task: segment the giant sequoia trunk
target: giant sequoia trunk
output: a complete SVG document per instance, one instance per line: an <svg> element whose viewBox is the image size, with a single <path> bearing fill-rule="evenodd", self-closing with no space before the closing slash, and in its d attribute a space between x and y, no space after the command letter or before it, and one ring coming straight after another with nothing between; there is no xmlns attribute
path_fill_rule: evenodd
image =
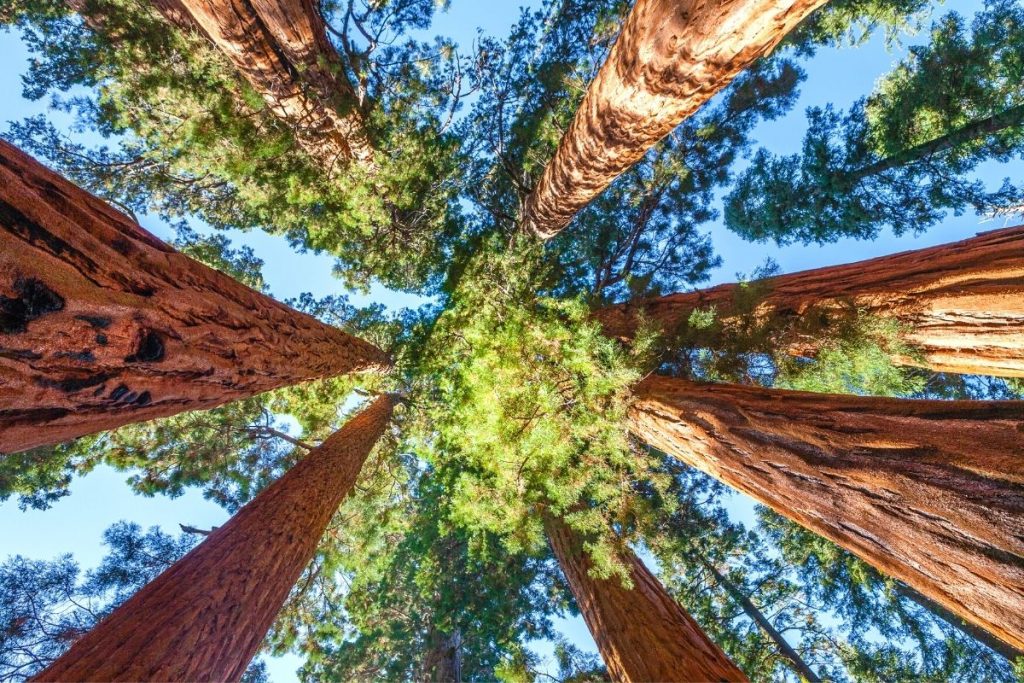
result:
<svg viewBox="0 0 1024 683"><path fill-rule="evenodd" d="M612 678L618 681L746 681L746 677L707 636L636 556L630 552L624 559L634 588L626 589L619 578L597 579L589 574L592 564L584 549L582 538L561 519L545 516L545 526L550 543L581 612Z"/></svg>
<svg viewBox="0 0 1024 683"><path fill-rule="evenodd" d="M109 205L73 185L7 143L0 140L0 454L55 443L121 425L214 406L282 386L386 365L386 355L375 347L283 305L173 250Z"/></svg>
<svg viewBox="0 0 1024 683"><path fill-rule="evenodd" d="M959 242L891 255L846 265L827 267L780 276L764 281L765 293L752 313L762 317L837 316L857 308L874 315L894 318L905 326L904 340L921 351L924 366L936 371L1024 378L1024 225L990 232ZM683 327L694 310L714 307L720 319L727 323L735 313L734 304L741 285L728 284L697 292L673 294L639 303L608 307L594 314L610 335L630 340L643 317L669 335ZM808 339L796 350L802 353L814 352L814 339ZM896 358L899 363L921 364L921 358Z"/></svg>
<svg viewBox="0 0 1024 683"><path fill-rule="evenodd" d="M318 542L333 514L354 483L367 456L388 425L393 407L392 397L383 395L243 508L227 524L214 530L202 543L133 596L79 640L65 654L37 676L35 680L178 681L238 681L260 645L298 577L314 555Z"/></svg>
<svg viewBox="0 0 1024 683"><path fill-rule="evenodd" d="M524 221L527 229L546 240L563 229L574 215L649 149L758 58L768 53L786 34L825 0L723 0L712 3L689 0L637 0L606 60L588 90L555 155L525 204Z"/></svg>
<svg viewBox="0 0 1024 683"><path fill-rule="evenodd" d="M1024 642L1024 401L930 401L815 394L730 385L704 385L654 376L637 386L630 426L638 438L744 492L797 523L843 547L885 573L899 579L959 617L987 630L1019 650Z"/></svg>
<svg viewBox="0 0 1024 683"><path fill-rule="evenodd" d="M156 9L172 24L187 30L198 26L267 103L272 113L292 130L300 146L329 174L344 168L348 161L356 160L366 167L372 166L373 152L357 96L345 73L345 67L327 35L324 23L313 0L151 0Z"/></svg>
<svg viewBox="0 0 1024 683"><path fill-rule="evenodd" d="M462 654L461 633L456 629L450 636L432 627L428 641L428 648L423 659L419 680L428 681L436 681L440 683L462 683Z"/></svg>

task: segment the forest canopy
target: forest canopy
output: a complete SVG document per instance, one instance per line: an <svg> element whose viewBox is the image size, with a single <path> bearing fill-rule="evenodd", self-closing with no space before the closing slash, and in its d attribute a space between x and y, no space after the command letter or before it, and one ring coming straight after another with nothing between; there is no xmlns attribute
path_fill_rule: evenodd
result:
<svg viewBox="0 0 1024 683"><path fill-rule="evenodd" d="M0 680L103 678L267 680L275 658L290 655L302 680L489 680L1016 681L1024 672L1024 226L1024 69L1024 5L1018 0L945 5L918 0L730 0L692 7L668 0L536 0L504 34L443 35L461 5L428 0L4 0L0 25L29 54L21 94L47 111L8 123L0 139L0 502L49 515L97 468L112 468L135 495L177 497L196 490L231 517L210 530L174 518L147 530L112 509L99 565L14 554L0 562ZM337 284L276 301L271 254L253 249L259 232L282 238L275 248L330 258ZM834 83L835 99L801 109L831 59L851 71L885 53L885 69L865 93ZM768 255L799 247L816 269L783 271ZM825 255L873 241L875 258L834 266ZM923 235L929 246L892 255L900 235ZM593 642L564 628L579 615ZM721 268L761 262L733 279ZM312 273L289 274L303 291Z"/></svg>

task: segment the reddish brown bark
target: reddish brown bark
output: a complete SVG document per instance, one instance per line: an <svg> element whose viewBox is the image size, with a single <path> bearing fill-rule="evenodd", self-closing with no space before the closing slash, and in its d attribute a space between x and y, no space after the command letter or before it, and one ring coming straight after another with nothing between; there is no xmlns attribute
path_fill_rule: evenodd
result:
<svg viewBox="0 0 1024 683"><path fill-rule="evenodd" d="M386 355L375 347L290 308L174 251L121 213L57 175L7 143L0 140L0 452L14 452L136 422L214 406L283 386L387 365Z"/></svg>
<svg viewBox="0 0 1024 683"><path fill-rule="evenodd" d="M799 316L859 309L875 315L895 318L906 326L905 341L922 352L924 366L936 371L1024 378L1024 225L990 232L959 242L887 256L846 265L827 267L775 277L764 282L766 292L753 313L759 316ZM729 321L739 285L728 284L697 292L673 294L639 303L608 307L595 314L609 335L630 340L642 316L668 334L683 327L694 310L714 306L720 319ZM811 339L798 350L805 353L815 350ZM897 358L901 363L922 364L919 359Z"/></svg>
<svg viewBox="0 0 1024 683"><path fill-rule="evenodd" d="M628 553L623 559L634 587L627 590L619 578L597 579L589 575L592 563L583 546L582 538L562 520L546 515L545 526L550 544L613 681L747 681L746 677L707 636L697 624L667 592L657 579L634 554Z"/></svg>
<svg viewBox="0 0 1024 683"><path fill-rule="evenodd" d="M393 398L383 395L242 509L229 522L213 531L202 543L133 596L79 640L65 654L37 676L34 680L179 681L238 681L260 645L298 577L312 558L327 524L354 483L367 456L384 431L393 410Z"/></svg>
<svg viewBox="0 0 1024 683"><path fill-rule="evenodd" d="M432 628L429 639L429 647L423 659L419 680L428 681L436 681L440 683L462 683L462 669L461 634L457 629L451 636Z"/></svg>
<svg viewBox="0 0 1024 683"><path fill-rule="evenodd" d="M638 438L744 492L783 515L845 548L881 571L899 579L959 617L986 630L1018 649L1024 642L1024 401L930 401L815 394L730 385L704 385L654 376L637 385L630 426Z"/></svg>
<svg viewBox="0 0 1024 683"><path fill-rule="evenodd" d="M343 63L327 36L325 26L313 0L153 0L154 7L170 22L182 28L199 27L264 100L272 113L292 130L300 146L329 174L337 172L353 160L368 168L372 167L373 153L356 93L346 77ZM183 18L181 8L187 11L188 20Z"/></svg>
<svg viewBox="0 0 1024 683"><path fill-rule="evenodd" d="M546 240L563 229L573 216L656 143L758 58L767 54L786 34L825 0L723 0L711 3L694 0L637 0L604 64L590 86L555 155L524 206L524 221L527 229Z"/></svg>

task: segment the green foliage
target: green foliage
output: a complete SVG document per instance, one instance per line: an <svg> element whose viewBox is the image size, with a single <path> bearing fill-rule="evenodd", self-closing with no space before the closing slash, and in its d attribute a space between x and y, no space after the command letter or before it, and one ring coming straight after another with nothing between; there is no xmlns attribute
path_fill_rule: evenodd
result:
<svg viewBox="0 0 1024 683"><path fill-rule="evenodd" d="M506 553L494 537L471 536L451 524L447 494L450 476L444 471L429 469L416 475L408 496L399 502L387 521L386 541L348 562L358 568L343 601L347 625L337 639L319 640L317 650L308 660L301 674L310 680L337 679L423 680L436 678L432 665L446 648L455 648L465 680L492 680L522 653L521 640L551 636L547 618L549 569L543 562ZM365 523L379 526L379 518L367 517Z"/></svg>
<svg viewBox="0 0 1024 683"><path fill-rule="evenodd" d="M832 0L810 15L784 40L784 45L794 47L799 54L812 55L820 46L831 46L835 47L864 44L876 31L884 31L887 44L895 44L903 33L909 33L917 29L929 12L927 0Z"/></svg>
<svg viewBox="0 0 1024 683"><path fill-rule="evenodd" d="M539 515L544 509L564 514L581 502L589 503L585 511L576 511L568 518L582 530L596 531L626 513L630 483L645 474L646 460L631 450L624 424L630 384L636 380L645 355L642 342L628 352L601 335L582 301L548 299L537 294L545 275L534 250L500 253L482 249L459 281L459 285L419 350L416 373L433 379L430 386L412 398L422 416L420 437L427 457L460 462L461 471L451 490L454 520L470 529L502 535L510 552L535 552L544 545ZM606 547L597 551L595 560L608 572L613 561Z"/></svg>
<svg viewBox="0 0 1024 683"><path fill-rule="evenodd" d="M892 319L874 316L858 311L853 319L843 319L830 327L828 339L817 340L817 348L813 359L782 353L775 356L777 371L774 383L776 387L823 393L857 394L881 396L910 396L923 390L925 381L923 377L895 364L894 357L913 358L918 354L899 337L903 327Z"/></svg>
<svg viewBox="0 0 1024 683"><path fill-rule="evenodd" d="M1018 4L1001 0L990 3L975 19L969 36L963 19L953 13L933 27L930 44L912 50L910 56L879 82L874 93L843 115L830 106L808 109L808 127L801 154L778 158L760 149L725 201L726 226L750 240L774 240L779 243L831 241L843 236L872 239L886 226L898 234L907 230L922 231L950 212L960 215L970 208L979 213L996 213L1019 207L1024 199L1024 189L1006 180L1000 188L989 189L969 176L983 161L1006 161L1020 156L1024 139L1024 63L1021 59L1024 12Z"/></svg>
<svg viewBox="0 0 1024 683"><path fill-rule="evenodd" d="M423 0L395 0L367 5L366 12L341 15L382 39L377 51L352 48L340 51L354 81L365 84L371 135L378 152L373 176L354 166L339 176L328 176L297 148L292 133L268 112L261 99L203 38L172 29L146 5L126 0L91 0L85 4L84 21L53 0L26 0L0 14L1 22L17 25L34 56L24 94L35 99L53 92L55 105L77 114L82 126L116 138L117 150L89 150L64 138L39 117L13 126L9 135L21 145L49 159L68 177L134 211L153 211L170 220L196 215L217 228L262 229L287 236L294 244L338 256L338 271L352 285L366 285L372 276L398 288L420 288L438 280L453 232L457 139L439 133L442 115L457 105L458 93L452 90L456 53L413 42L392 44L401 31L428 26L434 5ZM93 89L95 95L63 99L57 95L81 84Z"/></svg>

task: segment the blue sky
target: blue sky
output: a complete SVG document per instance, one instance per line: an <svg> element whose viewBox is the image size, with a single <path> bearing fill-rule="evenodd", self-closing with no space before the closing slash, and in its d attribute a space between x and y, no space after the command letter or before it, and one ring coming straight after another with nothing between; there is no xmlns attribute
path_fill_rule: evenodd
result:
<svg viewBox="0 0 1024 683"><path fill-rule="evenodd" d="M227 514L193 490L176 499L143 497L132 494L124 483L125 475L103 467L73 482L72 494L47 511L20 511L15 500L0 504L0 559L16 553L37 559L50 559L62 553L72 553L85 568L97 564L102 555L101 532L121 518L175 533L178 522L206 528L223 522ZM1003 222L984 222L973 216L950 218L921 236L885 234L871 243L846 240L823 246L778 248L772 245L746 243L717 224L710 226L715 247L725 263L714 274L712 283L734 280L736 273L749 273L771 256L785 272L845 262L961 239L980 231L1004 226ZM806 125L805 108L830 102L844 108L869 91L878 77L887 71L903 50L889 51L879 36L857 49L822 50L805 67L808 73L798 104L788 116L760 125L754 135L756 143L780 154L798 152ZM343 285L331 275L332 257L292 251L282 238L255 232L232 234L234 243L248 245L265 261L264 274L274 296L287 299L307 290L319 295L345 292ZM517 18L522 3L499 0L453 0L450 11L440 15L429 33L450 36L467 51L478 30L502 37ZM7 122L45 112L57 126L68 128L68 117L47 110L44 102L28 102L21 98L20 74L24 72L27 53L15 33L0 33L0 130L6 129ZM375 288L367 295L354 295L354 303L374 301L396 308L418 304L418 298ZM993 184L1008 176L1020 178L1024 163L992 164L983 168L980 177ZM583 648L594 652L593 644L579 618L559 624L569 638ZM272 681L294 680L295 657L271 663ZM975 0L956 0L942 4L936 12L954 10L970 16L982 5ZM732 508L737 518L750 521L752 508L750 500L736 494ZM171 237L164 225L144 218L143 225L164 238Z"/></svg>

